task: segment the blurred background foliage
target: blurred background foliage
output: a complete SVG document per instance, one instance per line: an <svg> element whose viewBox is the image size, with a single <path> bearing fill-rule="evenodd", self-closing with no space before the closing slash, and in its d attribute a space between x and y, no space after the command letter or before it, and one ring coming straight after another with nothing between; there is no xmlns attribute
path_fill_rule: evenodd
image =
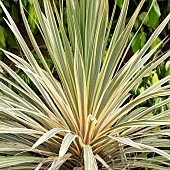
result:
<svg viewBox="0 0 170 170"><path fill-rule="evenodd" d="M133 54L141 49L145 44L147 40L151 35L155 29L160 23L167 15L170 11L170 0L157 0L151 9L148 16L146 18L146 14L150 7L153 0L146 0L146 1L138 17L132 32L132 38L134 33L138 32L128 53L126 57L124 62L126 62ZM134 97L142 93L144 90L164 77L170 74L170 58L169 58L158 66L156 69L149 73L141 80L138 83L131 91L133 95L131 96ZM30 25L31 29L34 34L37 41L41 49L45 59L47 62L50 69L56 74L54 70L52 62L49 57L43 40L38 30L36 22L37 22L37 18L32 1L33 0L22 0L24 7L27 12L27 18ZM3 18L4 14L0 7L0 47L8 50L24 58L24 57L17 43L15 38L5 22ZM17 0L3 0L4 4L7 8L14 20L17 24L23 36L29 47L34 54L34 50L30 42L24 27L20 13L19 4ZM157 57L158 53L163 53L170 49L170 42L168 37L170 34L170 23L169 23L158 38L154 42L151 46L150 50L156 46L160 41L167 37L166 41L162 45L160 49L157 49L157 53L154 54L152 58L153 59ZM32 86L32 84L28 77L19 69L14 66L12 62L11 62L3 55L0 50L0 59L9 65L14 70L26 81L28 85ZM128 21L132 15L138 4L138 0L130 0L128 15L127 20ZM116 16L113 22L112 26L112 30L114 30L116 22L120 12L122 6L123 0L117 0ZM158 103L165 99L165 97L159 97L154 99L146 101L141 106L150 106ZM170 104L165 105L167 106L163 106L158 110L152 114L157 114L170 108ZM109 0L109 14L111 17L112 10L115 2L113 0ZM43 0L39 0L40 4L43 8ZM64 20L66 20L66 13L64 10ZM140 28L140 24L144 21L143 25ZM62 2L55 0L57 4ZM41 64L37 57L37 61L39 62L40 66ZM110 37L111 40L112 33L111 32ZM167 83L170 85L170 82ZM34 87L32 87L35 91ZM36 59L36 53L35 56Z"/></svg>

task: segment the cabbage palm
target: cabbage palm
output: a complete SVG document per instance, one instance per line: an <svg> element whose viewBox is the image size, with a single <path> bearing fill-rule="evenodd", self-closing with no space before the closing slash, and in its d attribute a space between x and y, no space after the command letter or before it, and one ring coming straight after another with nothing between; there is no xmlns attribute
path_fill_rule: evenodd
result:
<svg viewBox="0 0 170 170"><path fill-rule="evenodd" d="M38 27L44 39L47 48L60 79L59 81L54 77L47 64L35 40L28 23L20 0L21 13L30 39L34 47L36 53L43 65L43 69L39 66L32 53L25 42L8 12L0 0L0 4L7 17L6 21L8 25L13 32L21 47L27 61L7 51L1 49L9 59L29 77L41 95L36 94L13 70L0 60L0 65L5 71L1 72L0 93L0 169L6 169L10 170L15 169L47 169L51 170L62 169L86 170L105 169L112 169L116 170L131 169L139 167L147 167L153 169L169 169L170 165L170 155L168 149L170 142L166 137L170 135L170 130L163 127L170 124L170 111L166 111L157 115L152 115L153 111L170 102L169 98L149 108L145 107L136 107L145 100L160 96L166 96L170 95L170 86L165 84L170 79L170 75L154 84L137 97L130 99L130 91L138 82L141 78L151 71L163 61L170 56L170 51L161 55L149 62L148 61L162 42L153 49L148 52L150 46L164 28L170 19L170 14L165 18L145 44L143 48L132 56L127 63L122 66L123 61L128 51L133 40L128 45L128 39L131 33L133 26L145 0L141 0L133 15L127 24L125 23L130 0L124 0L121 12L110 43L108 45L108 40L113 19L116 8L116 2L115 4L110 22L108 16L108 1L94 0L67 0L66 5L68 32L65 30L63 22L63 1L61 1L59 10L56 8L55 3L51 4L49 0L44 0L44 11L42 11L37 0L33 0L38 19ZM157 125L161 127L161 130L156 130ZM14 88L9 88L6 84L10 84Z"/></svg>

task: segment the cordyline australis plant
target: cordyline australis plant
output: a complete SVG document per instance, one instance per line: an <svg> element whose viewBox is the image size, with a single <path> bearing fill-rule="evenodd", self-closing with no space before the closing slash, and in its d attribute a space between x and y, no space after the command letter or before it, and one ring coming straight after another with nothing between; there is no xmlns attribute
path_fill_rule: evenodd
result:
<svg viewBox="0 0 170 170"><path fill-rule="evenodd" d="M7 72L9 77L1 73L0 91L1 89L0 100L0 169L47 169L51 170L62 169L88 170L103 169L112 169L116 170L129 169L140 167L147 167L153 169L169 169L170 163L169 147L170 143L168 139L164 137L170 135L170 130L163 128L170 123L170 111L166 111L158 115L151 116L153 111L162 106L170 102L169 98L149 108L145 107L136 107L145 100L160 96L166 96L170 95L170 91L169 86L165 84L170 79L170 75L154 84L137 97L129 100L130 94L130 90L136 85L139 80L163 61L170 56L170 51L148 62L149 59L154 53L161 43L149 52L147 52L150 46L163 29L170 19L170 15L160 24L141 50L134 54L123 67L121 65L133 40L128 44L128 39L136 19L145 0L142 0L130 20L128 24L125 24L129 0L124 0L120 15L111 40L110 45L107 44L111 26L116 7L116 2L115 4L110 22L108 22L108 0L67 0L66 5L68 32L65 31L63 20L63 5L62 0L58 11L53 1L52 5L49 0L44 0L44 11L42 11L37 0L32 0L37 14L39 25L39 29L43 37L49 53L61 81L56 80L48 67L36 42L31 32L20 0L22 17L29 36L36 53L43 65L45 69L40 68L32 53L23 39L14 22L1 1L0 4L7 17L6 22L15 35L27 59L27 61L11 53L4 50L3 51L8 58L29 77L41 95L37 95L17 74L0 60L0 66ZM12 90L5 84L11 84L14 90ZM163 130L155 130L158 125ZM102 63L102 60L105 53L105 58Z"/></svg>

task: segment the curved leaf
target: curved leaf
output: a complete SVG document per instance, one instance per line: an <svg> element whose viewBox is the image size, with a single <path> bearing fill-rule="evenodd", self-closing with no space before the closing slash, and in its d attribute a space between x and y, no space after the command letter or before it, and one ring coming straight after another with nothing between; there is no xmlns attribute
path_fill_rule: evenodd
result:
<svg viewBox="0 0 170 170"><path fill-rule="evenodd" d="M65 130L60 128L56 128L52 129L44 134L43 133L43 137L42 135L31 148L30 150L33 150L35 148L49 139L53 137L58 133L62 132L66 132L69 133L70 131L69 130Z"/></svg>
<svg viewBox="0 0 170 170"><path fill-rule="evenodd" d="M74 140L77 136L77 135L70 134L66 134L63 140L62 139L62 143L59 151L59 157L63 157L67 151L69 147Z"/></svg>

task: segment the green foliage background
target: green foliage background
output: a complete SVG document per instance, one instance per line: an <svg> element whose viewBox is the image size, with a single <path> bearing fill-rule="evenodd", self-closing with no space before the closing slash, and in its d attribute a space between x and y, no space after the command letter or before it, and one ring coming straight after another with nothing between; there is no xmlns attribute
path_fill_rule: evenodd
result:
<svg viewBox="0 0 170 170"><path fill-rule="evenodd" d="M134 31L132 33L132 38L134 34L138 31L138 32L136 36L132 45L132 49L133 53L134 53L140 50L145 44L150 35L153 33L156 28L165 17L166 15L170 13L170 3L166 0L161 1L157 0L156 2L150 10L149 14L150 15L146 16L147 12L151 6L152 0L149 0L145 2L145 6L144 7L140 13L137 19L134 27ZM153 72L149 73L141 80L138 83L132 90L131 92L135 95L139 95L140 94L149 87L157 82L162 78L167 76L170 75L170 59L167 59L167 60L159 65ZM170 24L169 22L167 26L162 33L154 42L151 46L150 49L151 50L158 44L162 41L161 40L168 36L169 36L170 28ZM146 101L141 105L146 106L151 106L160 102L164 100L166 98L159 97L154 99ZM167 48L164 48L168 42L168 41L164 44L162 44L162 48L158 49L157 48L157 53L154 54L152 58L153 60L156 56L157 58L158 53L162 53L169 49L170 49L170 45L167 45ZM135 8L136 8L138 4L138 0L131 0L129 14L129 19L133 12ZM170 109L170 104L167 104L152 114L156 114L164 111L168 109ZM121 9L123 2L123 0L118 0L117 4ZM144 24L140 28L141 23L144 22ZM170 81L167 83L170 84Z"/></svg>

